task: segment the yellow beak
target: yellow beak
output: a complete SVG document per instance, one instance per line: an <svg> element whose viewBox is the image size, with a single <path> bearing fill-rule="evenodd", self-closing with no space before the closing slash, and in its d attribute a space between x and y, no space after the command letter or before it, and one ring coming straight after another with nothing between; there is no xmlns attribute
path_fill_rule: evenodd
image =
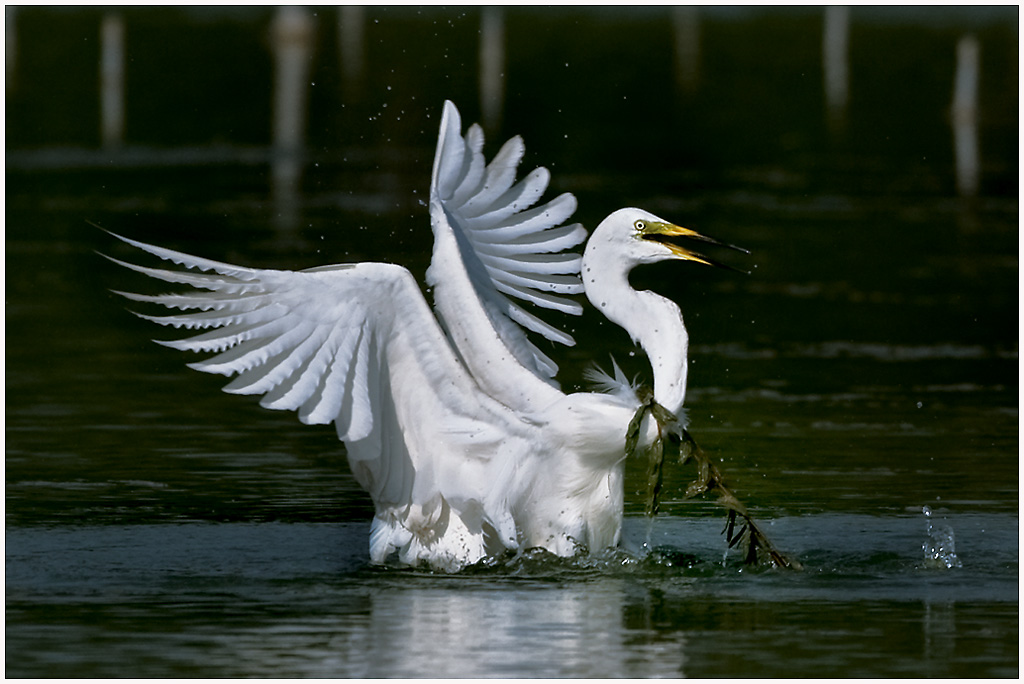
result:
<svg viewBox="0 0 1024 684"><path fill-rule="evenodd" d="M700 234L693 230L665 222L646 221L642 233L643 237L657 242L668 248L676 258L744 273L746 272L716 261L699 253L677 244L668 241L662 238L681 237L704 242L749 254L749 250Z"/></svg>

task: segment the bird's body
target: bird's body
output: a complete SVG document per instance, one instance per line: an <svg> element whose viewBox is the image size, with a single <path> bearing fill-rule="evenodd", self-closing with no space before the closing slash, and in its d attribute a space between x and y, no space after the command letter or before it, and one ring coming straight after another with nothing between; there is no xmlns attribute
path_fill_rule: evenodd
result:
<svg viewBox="0 0 1024 684"><path fill-rule="evenodd" d="M604 392L563 393L552 379L558 367L525 335L524 328L554 341L573 345L572 338L521 308L510 297L573 314L581 312L579 303L564 296L582 293L611 320L625 328L652 360L655 401L679 416L686 390L686 333L678 307L668 299L629 287L628 272L635 265L673 258L712 263L692 252L651 238L669 236L702 237L635 208L616 211L596 228L582 257L570 251L587 237L581 225L561 225L575 210L575 199L567 193L532 209L547 186L548 174L541 168L514 184L524 145L515 137L485 166L482 131L473 125L463 139L456 107L446 102L431 185L431 219L435 240L427 281L434 289L433 312L412 275L402 266L380 263L344 264L296 272L246 268L207 260L122 238L137 247L191 270L172 271L122 264L165 281L191 285L203 291L176 295L125 295L132 299L184 310L185 314L147 318L161 324L210 331L165 345L218 355L190 366L204 371L236 376L224 391L263 395L263 407L296 410L304 423L334 423L356 480L368 491L376 507L370 542L370 559L380 564L396 553L402 562L455 570L506 549L542 547L562 556L616 545L621 532L626 431L641 401L617 369L615 378L604 377ZM642 432L651 440L658 428L649 420Z"/></svg>

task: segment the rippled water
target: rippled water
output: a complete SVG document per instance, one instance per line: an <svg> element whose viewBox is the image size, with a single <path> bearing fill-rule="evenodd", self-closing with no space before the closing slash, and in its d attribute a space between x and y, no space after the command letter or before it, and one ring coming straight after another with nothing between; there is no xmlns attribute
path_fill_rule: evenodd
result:
<svg viewBox="0 0 1024 684"><path fill-rule="evenodd" d="M802 555L803 573L751 570L721 556L717 522L672 518L658 521L654 537L663 544L643 560L627 552L571 561L529 556L452 576L366 566L362 552L369 526L357 523L280 523L87 525L8 531L8 673L104 676L133 675L414 677L423 676L679 676L683 675L818 676L824 672L852 676L1013 675L1016 634L1016 537L999 516L963 515L948 520L959 530L967 566L952 573L927 564L920 551L926 528L922 516L823 515L777 519L771 531ZM629 521L626 547L644 537L642 520Z"/></svg>
<svg viewBox="0 0 1024 684"><path fill-rule="evenodd" d="M708 30L735 50L708 51L707 108L686 111L696 133L653 127L635 140L636 157L593 144L634 120L544 85L546 116L529 114L530 97L510 96L509 119L523 120L532 163L552 166L555 192L573 191L581 201L577 218L591 228L611 209L633 204L750 250L752 255L720 254L750 276L674 263L646 268L633 281L679 301L691 335L688 409L693 434L777 545L801 561L802 573L748 568L725 546L721 509L682 497L693 471L667 468L661 514L651 523L643 517L643 466L629 471L623 548L567 561L526 552L453 575L367 565L370 501L351 477L332 428L302 426L294 417L218 391L224 379L188 371L185 355L149 342L167 331L133 317L112 290L144 290L149 284L95 254L131 258L124 246L87 223L207 257L255 266L289 268L365 259L396 261L422 277L431 245L425 198L436 118L424 98L440 85L396 78L387 117L319 119L321 140L291 214L273 201L264 150L222 144L169 155L135 147L97 167L95 153L24 149L8 156L6 223L6 672L11 677L212 676L575 676L957 676L1018 676L1019 600L1018 200L1015 163L988 150L987 193L972 203L951 197L951 171L917 157L944 148L945 123L888 110L871 118L871 91L861 87L848 144L837 151L818 146L805 123L766 107L805 107L809 97L728 87L728 54L755 69L745 25L711 22ZM580 344L552 351L566 389L579 389L587 365L613 354L629 374L648 372L625 333L592 313L562 322ZM542 59L580 26L559 14ZM891 28L873 34L883 48L914 32ZM382 45L416 26L383 21ZM947 99L945 74L916 82L918 98L935 81ZM804 35L768 18L763 22L784 38ZM242 117L241 104L224 103L226 120ZM861 52L854 73L871 74L872 63ZM15 96L14 125L30 110ZM578 36L603 30L595 19ZM513 61L513 78L530 64Z"/></svg>

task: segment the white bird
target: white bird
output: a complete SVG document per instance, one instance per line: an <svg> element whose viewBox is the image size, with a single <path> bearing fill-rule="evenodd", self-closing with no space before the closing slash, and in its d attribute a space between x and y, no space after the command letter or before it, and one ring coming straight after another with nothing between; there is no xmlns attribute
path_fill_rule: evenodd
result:
<svg viewBox="0 0 1024 684"><path fill-rule="evenodd" d="M429 203L435 242L426 282L433 287L434 313L408 269L387 263L340 264L299 271L256 269L221 263L123 238L125 242L190 270L162 270L113 261L160 280L199 288L183 294L147 295L120 293L133 300L187 311L173 316L140 316L163 325L210 331L164 344L176 349L218 353L189 367L233 377L225 392L262 395L262 407L296 411L304 424L335 424L353 474L375 503L369 546L370 561L382 564L396 554L400 561L453 571L505 550L541 547L561 556L618 545L623 515L626 428L642 402L616 365L613 376L597 373L603 391L564 394L553 379L558 367L529 340L523 329L570 346L574 339L528 312L514 299L572 314L582 313L581 304L565 296L582 293L608 318L624 328L652 362L655 401L680 417L686 391L688 338L678 306L666 298L630 287L628 274L637 265L675 259L717 265L714 261L664 239L676 236L717 242L636 208L616 210L596 227L582 256L569 251L584 241L587 232L578 224L563 225L576 209L575 197L567 193L534 208L547 186L550 174L541 167L515 183L516 171L525 149L520 137L514 137L485 165L482 129L473 124L462 137L458 109L445 102L433 169ZM651 441L657 429L649 419L642 432Z"/></svg>

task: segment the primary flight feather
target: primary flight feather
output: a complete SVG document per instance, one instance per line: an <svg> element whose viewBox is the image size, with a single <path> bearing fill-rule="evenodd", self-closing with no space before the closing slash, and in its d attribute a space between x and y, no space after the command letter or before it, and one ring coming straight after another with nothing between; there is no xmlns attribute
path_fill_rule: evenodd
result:
<svg viewBox="0 0 1024 684"><path fill-rule="evenodd" d="M687 334L677 305L657 294L632 290L627 277L635 265L672 259L718 264L665 238L682 237L715 242L636 208L616 210L595 228L582 256L571 251L588 237L582 225L565 223L577 208L568 192L538 206L550 178L542 168L515 182L525 145L515 136L486 164L481 128L473 124L463 136L456 106L445 102L430 188L430 213L435 242L426 282L433 287L433 312L412 275L402 266L382 263L343 264L298 271L244 268L121 238L129 244L186 269L168 270L116 262L161 281L192 286L191 292L156 296L121 293L130 299L180 310L176 315L142 317L162 325L202 332L164 345L183 350L216 354L189 367L232 377L225 392L262 395L263 407L296 411L304 424L334 424L354 475L376 506L370 541L370 560L380 564L396 554L401 562L454 571L506 549L541 547L564 556L618 544L623 510L623 464L627 427L642 402L620 373L602 379L604 392L563 394L554 380L557 365L530 340L528 332L570 346L575 340L528 309L534 306L579 315L583 307L568 295L583 293L604 315L627 330L652 361L654 401L680 417L686 388ZM659 427L649 420L644 438L653 440Z"/></svg>

